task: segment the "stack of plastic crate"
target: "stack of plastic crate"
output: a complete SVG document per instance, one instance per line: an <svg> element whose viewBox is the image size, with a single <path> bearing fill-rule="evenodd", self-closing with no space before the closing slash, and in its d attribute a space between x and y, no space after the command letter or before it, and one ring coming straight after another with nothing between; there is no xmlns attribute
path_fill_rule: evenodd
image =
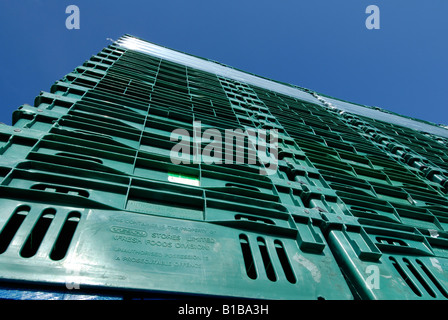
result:
<svg viewBox="0 0 448 320"><path fill-rule="evenodd" d="M330 196L335 196L316 169L249 85L240 82L111 44L37 97L33 106L23 105L13 114L13 126L0 126L1 156L0 162L2 214L0 218L0 259L2 284L9 288L38 288L37 292L58 292L54 297L63 298L68 288L88 296L122 297L190 295L277 299L353 299L352 294L323 234L321 212L315 208L307 208L303 201L319 184ZM193 161L194 153L184 162L174 164L171 152L176 143L170 139L176 128L191 138L199 121L203 131L212 128L222 133L225 129L274 128L279 131L282 171L270 176L261 174L265 165L259 161L226 164ZM289 179L299 169L308 185ZM244 154L254 147L247 136ZM199 145L201 154L207 143Z"/></svg>
<svg viewBox="0 0 448 320"><path fill-rule="evenodd" d="M33 106L25 105L13 113L13 126L0 125L0 165L2 213L0 217L0 276L4 289L0 296L38 297L73 298L177 297L196 296L278 299L448 299L448 264L447 165L448 150L446 138L339 110L311 91L293 87L310 98L301 99L218 72L214 73L152 53L125 47L118 41L91 58L37 97ZM267 131L275 129L278 134L277 167L267 175L267 164L254 155L258 146L248 133L250 129ZM246 143L239 149L223 138L218 144L230 163L213 161L204 151L210 147L210 132L223 134L230 129ZM181 139L191 154L173 153ZM255 142L267 143L268 136ZM192 138L199 133L203 142ZM238 154L244 161L233 161Z"/></svg>
<svg viewBox="0 0 448 320"><path fill-rule="evenodd" d="M446 171L443 160L446 156L446 139L400 126L343 112L333 107L323 109L271 92L264 96L260 89L258 93L318 170L326 183L337 196L330 198L319 191L305 206L318 207L325 220L325 236L345 275L356 297L364 299L448 299L447 256L448 250L447 223Z"/></svg>

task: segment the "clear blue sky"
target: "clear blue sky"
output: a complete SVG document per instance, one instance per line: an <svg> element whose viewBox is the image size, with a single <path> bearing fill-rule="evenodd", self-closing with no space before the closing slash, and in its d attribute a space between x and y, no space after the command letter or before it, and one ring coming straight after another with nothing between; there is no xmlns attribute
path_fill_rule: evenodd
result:
<svg viewBox="0 0 448 320"><path fill-rule="evenodd" d="M116 39L123 34L128 33L167 47L218 61L262 76L312 89L335 97L362 104L376 106L402 114L438 123L448 124L447 88L448 84L448 0L292 0L274 1L254 0L224 1L202 0L126 1L0 0L0 42L2 46L0 53L0 121L11 125L11 113L23 103L31 104L40 91L49 91L52 84L110 43L106 38ZM69 30L65 28L66 6L74 4L80 8L80 30ZM365 27L366 7L372 4L380 8L380 30L369 30Z"/></svg>

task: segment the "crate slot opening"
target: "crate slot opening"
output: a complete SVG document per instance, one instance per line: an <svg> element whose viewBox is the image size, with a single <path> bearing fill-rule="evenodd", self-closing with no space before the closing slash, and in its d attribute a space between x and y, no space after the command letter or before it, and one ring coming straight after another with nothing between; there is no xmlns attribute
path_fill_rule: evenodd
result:
<svg viewBox="0 0 448 320"><path fill-rule="evenodd" d="M57 261L62 260L66 255L71 242L73 238L75 232L80 220L81 216L79 212L74 211L69 214L66 219L56 240L52 250L50 254L50 259Z"/></svg>
<svg viewBox="0 0 448 320"><path fill-rule="evenodd" d="M271 281L274 282L277 280L276 276L270 256L268 250L265 240L261 237L258 237L257 240L258 245L265 269L267 278Z"/></svg>
<svg viewBox="0 0 448 320"><path fill-rule="evenodd" d="M296 278L293 271L286 252L284 247L281 241L275 239L274 244L277 254L287 280L292 284L296 284Z"/></svg>
<svg viewBox="0 0 448 320"><path fill-rule="evenodd" d="M257 274L252 254L250 247L249 241L246 235L242 234L239 237L240 244L242 252L245 265L246 272L248 277L251 279L255 280L257 278Z"/></svg>
<svg viewBox="0 0 448 320"><path fill-rule="evenodd" d="M30 207L25 205L26 206L21 206L16 209L13 214L9 219L0 234L0 255L6 251L15 235L22 224L26 216L27 216L31 209Z"/></svg>
<svg viewBox="0 0 448 320"><path fill-rule="evenodd" d="M44 210L36 223L27 238L27 239L20 252L21 257L26 258L30 258L34 256L37 252L51 224L54 219L56 212L56 210L50 208Z"/></svg>

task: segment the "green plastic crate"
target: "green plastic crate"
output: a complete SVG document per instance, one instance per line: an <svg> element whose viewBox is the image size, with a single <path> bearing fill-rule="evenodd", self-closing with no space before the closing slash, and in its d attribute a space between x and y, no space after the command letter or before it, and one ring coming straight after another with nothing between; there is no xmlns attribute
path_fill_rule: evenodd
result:
<svg viewBox="0 0 448 320"><path fill-rule="evenodd" d="M362 227L346 227L340 230L329 231L328 242L352 288L354 295L362 299L377 300L411 300L420 299L427 300L448 298L448 279L444 270L448 268L446 232L443 237L437 233L423 234L412 228L390 228L366 226Z"/></svg>
<svg viewBox="0 0 448 320"><path fill-rule="evenodd" d="M61 285L66 284L79 289L91 288L163 293L265 299L353 299L349 289L319 229L311 224L298 221L300 238L297 233L270 234L268 230L255 232L220 225L134 214L125 212L52 205L35 202L24 202L2 199L3 212L0 219L0 245L4 251L0 254L1 279L25 283ZM28 239L32 233L35 240L31 245Z"/></svg>

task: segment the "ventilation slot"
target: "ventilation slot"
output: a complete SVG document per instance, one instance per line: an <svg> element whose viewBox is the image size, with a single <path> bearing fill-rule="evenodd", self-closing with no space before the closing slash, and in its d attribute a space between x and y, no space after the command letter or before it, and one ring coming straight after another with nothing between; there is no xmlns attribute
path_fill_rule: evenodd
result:
<svg viewBox="0 0 448 320"><path fill-rule="evenodd" d="M385 237L377 237L376 239L379 243L392 245L399 246L408 246L407 243L400 239L391 238Z"/></svg>
<svg viewBox="0 0 448 320"><path fill-rule="evenodd" d="M87 191L80 189L71 188L63 187L55 185L47 184L37 184L32 186L31 185L31 189L36 190L40 190L49 192L53 192L62 193L66 194L79 196L87 198L89 197L89 193Z"/></svg>
<svg viewBox="0 0 448 320"><path fill-rule="evenodd" d="M265 269L266 270L266 274L269 280L274 281L272 282L276 281L276 276L269 255L266 244L264 239L258 236L257 240L260 251Z"/></svg>
<svg viewBox="0 0 448 320"><path fill-rule="evenodd" d="M416 260L417 263L421 268L426 275L433 283L437 288L443 295L446 298L448 298L448 294L447 292L442 286L436 278L430 271L420 260Z"/></svg>
<svg viewBox="0 0 448 320"><path fill-rule="evenodd" d="M292 269L285 250L282 244L279 240L275 240L274 243L278 257L282 266L283 270L288 281L293 284L296 283L296 279Z"/></svg>
<svg viewBox="0 0 448 320"><path fill-rule="evenodd" d="M247 236L242 234L241 234L239 238L242 251L245 264L246 272L249 278L253 279L257 279L257 275L256 271L252 254Z"/></svg>
<svg viewBox="0 0 448 320"><path fill-rule="evenodd" d="M259 222L271 225L275 225L275 224L272 220L264 218L250 216L238 214L236 216L235 214L235 219L238 220L246 220L255 222Z"/></svg>
<svg viewBox="0 0 448 320"><path fill-rule="evenodd" d="M421 294L418 289L415 285L402 268L398 263L393 257L388 258L392 261L392 264L395 268L402 278L417 296L421 297Z"/></svg>
<svg viewBox="0 0 448 320"><path fill-rule="evenodd" d="M45 235L50 225L54 218L56 211L53 209L47 209L43 211L43 212L37 222L34 226L25 243L21 250L20 255L25 258L29 258L35 255L40 246Z"/></svg>
<svg viewBox="0 0 448 320"><path fill-rule="evenodd" d="M66 256L69 246L72 240L77 227L81 216L79 212L71 212L68 216L60 232L53 248L50 255L51 259L56 261L61 260Z"/></svg>
<svg viewBox="0 0 448 320"><path fill-rule="evenodd" d="M431 297L435 298L435 294L428 284L423 278L421 275L414 266L408 259L404 258L403 257L403 261L414 276L420 283L425 289Z"/></svg>
<svg viewBox="0 0 448 320"><path fill-rule="evenodd" d="M244 189L251 191L260 192L260 190L258 188L241 184L233 183L226 183L226 187L234 187Z"/></svg>
<svg viewBox="0 0 448 320"><path fill-rule="evenodd" d="M19 206L15 211L6 224L0 234L0 254L4 253L7 249L16 233L20 227L24 220L27 215L31 210L29 206Z"/></svg>
<svg viewBox="0 0 448 320"><path fill-rule="evenodd" d="M111 140L113 140L114 139L110 136L105 134L94 132L89 131L80 129L76 129L78 130L74 130L74 132L80 133L82 134L94 136L104 138Z"/></svg>
<svg viewBox="0 0 448 320"><path fill-rule="evenodd" d="M103 164L103 161L100 159L87 156L80 155L68 153L62 152L55 154L58 156L66 157L76 159L82 160L95 162L101 164Z"/></svg>

